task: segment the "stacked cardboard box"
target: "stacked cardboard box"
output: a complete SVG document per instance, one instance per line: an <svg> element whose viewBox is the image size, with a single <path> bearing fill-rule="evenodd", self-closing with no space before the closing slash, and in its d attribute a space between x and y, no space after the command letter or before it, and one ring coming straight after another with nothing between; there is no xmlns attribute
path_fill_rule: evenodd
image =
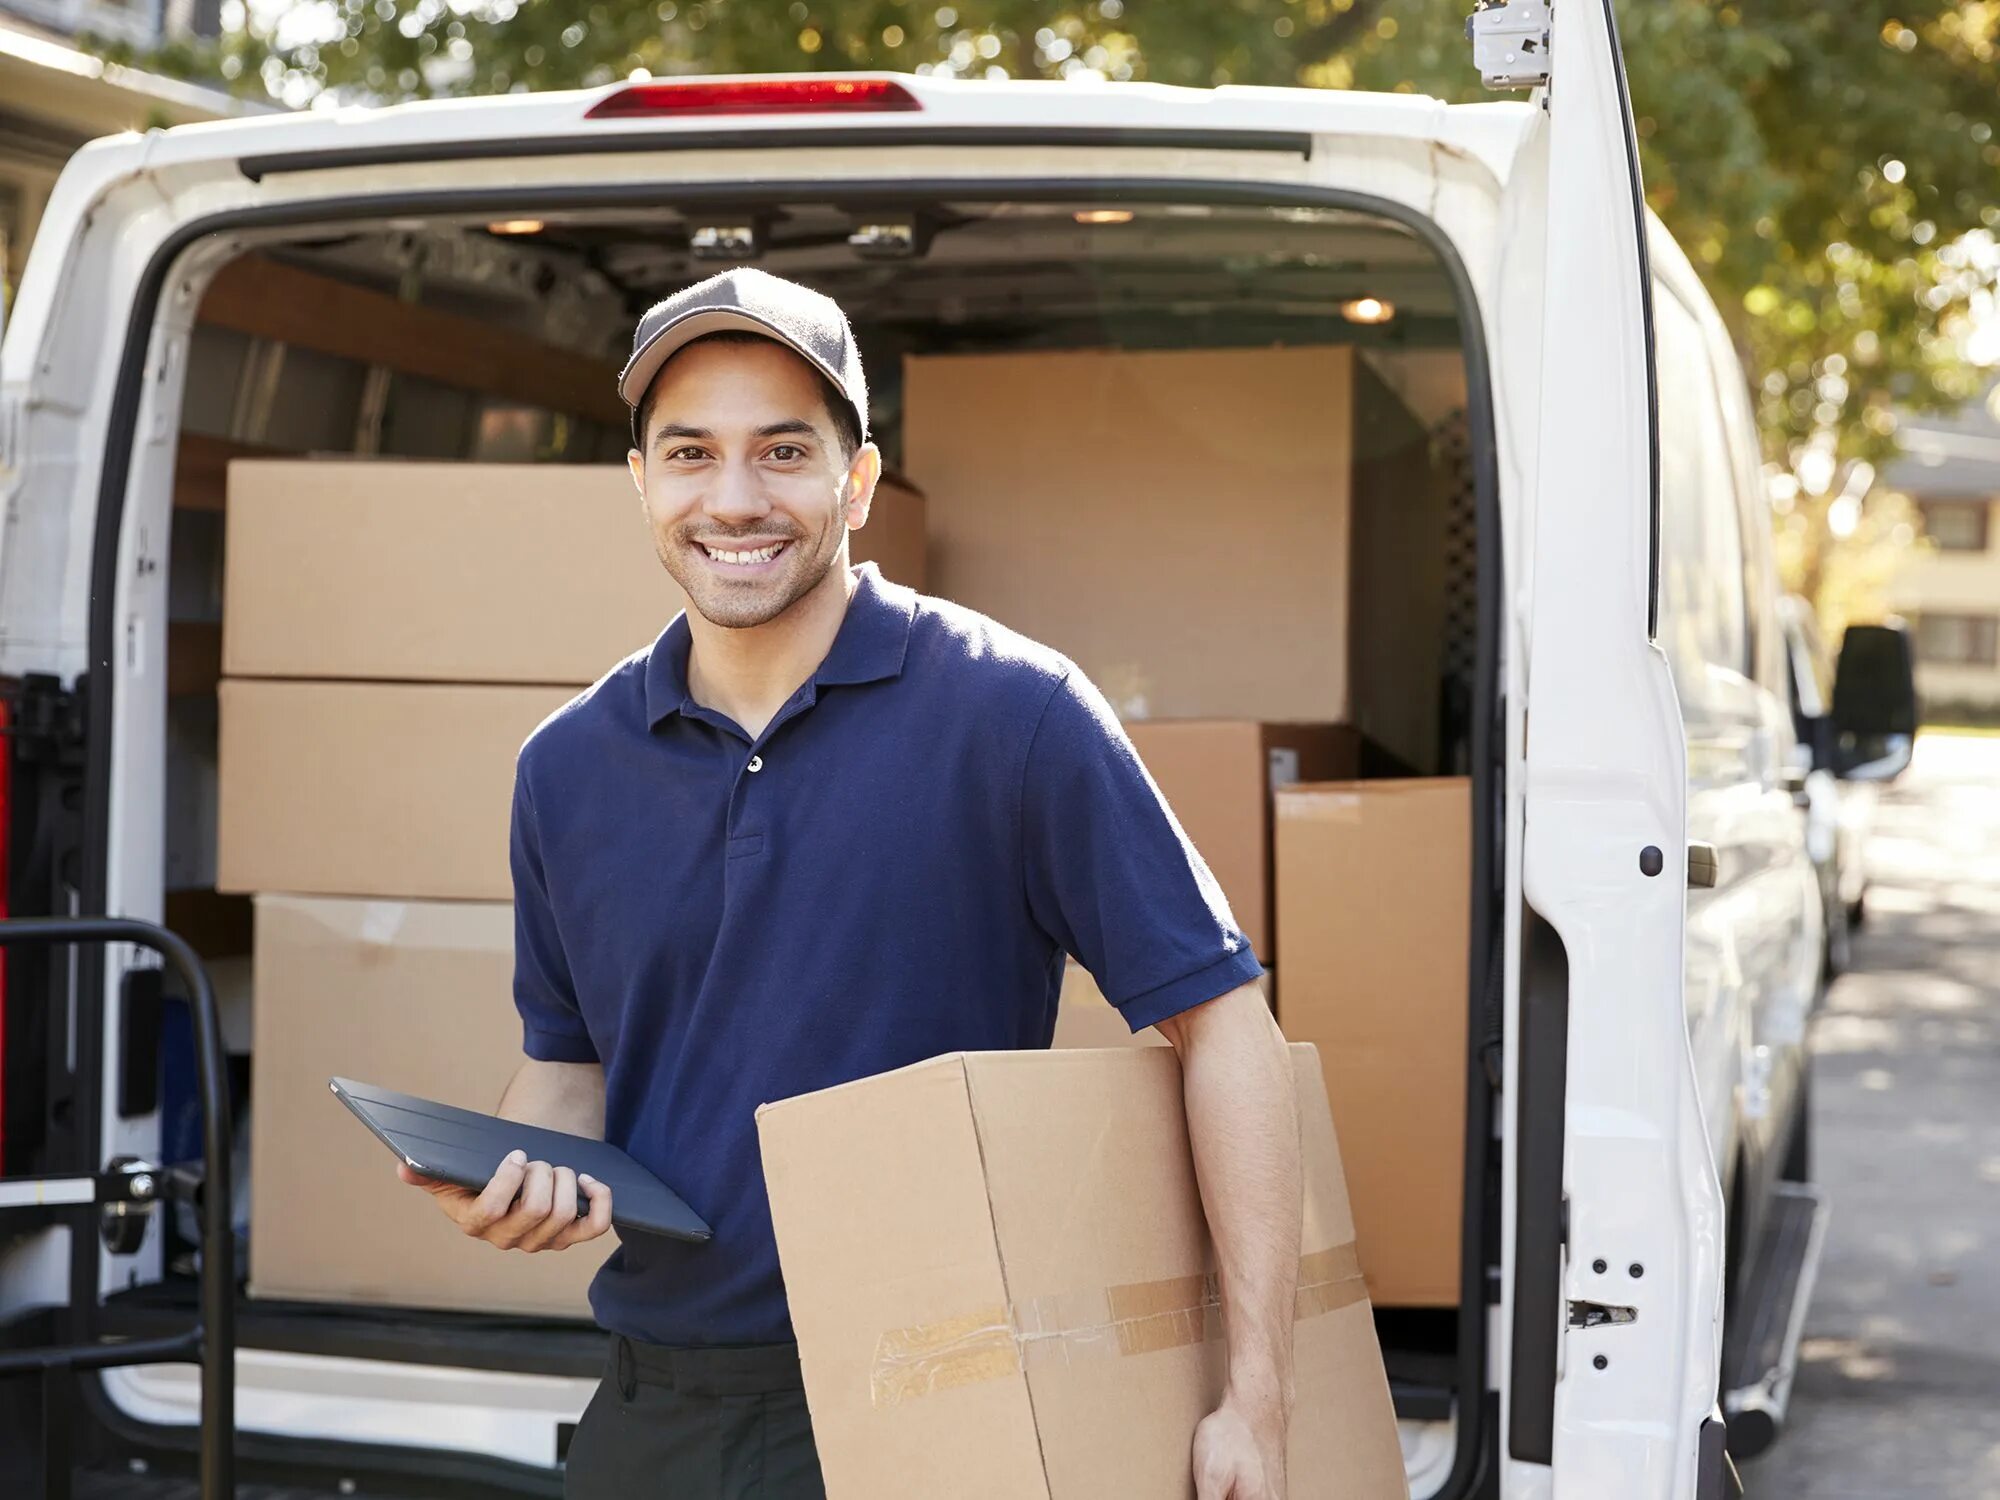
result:
<svg viewBox="0 0 2000 1500"><path fill-rule="evenodd" d="M218 887L256 896L251 1284L253 1295L589 1316L583 1291L610 1244L545 1256L500 1255L459 1235L427 1199L395 1178L392 1160L326 1090L338 1073L477 1109L492 1109L521 1058L513 1004L508 822L515 754L535 725L621 658L649 644L685 601L659 563L625 468L242 460L230 466L219 740ZM897 579L922 586L922 496L892 482L854 548Z"/></svg>
<svg viewBox="0 0 2000 1500"><path fill-rule="evenodd" d="M1363 1270L1378 1306L1450 1306L1459 1302L1467 1052L1471 802L1469 782L1459 777L1293 785L1278 792L1276 821L1280 967L1279 1021L1288 1038L1317 1045L1342 1140Z"/></svg>
<svg viewBox="0 0 2000 1500"><path fill-rule="evenodd" d="M379 901L264 895L256 899L254 994L256 1036L251 1195L250 1292L257 1297L589 1317L586 1288L617 1236L562 1252L530 1256L499 1252L465 1238L426 1195L400 1182L392 1159L328 1091L330 1074L354 1077L482 1110L491 1110L520 1060L519 1026L511 1001L512 923L509 905L483 902Z"/></svg>
<svg viewBox="0 0 2000 1500"><path fill-rule="evenodd" d="M1349 614L1356 360L1345 347L1150 352L1086 351L910 356L904 364L904 464L929 492L933 589L1065 652L1083 668L1123 718L1223 718L1285 722L1344 722L1350 718Z"/></svg>
<svg viewBox="0 0 2000 1500"><path fill-rule="evenodd" d="M584 685L623 657L648 645L686 600L662 565L625 466L239 460L229 465L223 667L226 676L412 682ZM905 482L890 479L879 490L870 524L851 537L853 559L877 562L887 577L924 588L924 497Z"/></svg>

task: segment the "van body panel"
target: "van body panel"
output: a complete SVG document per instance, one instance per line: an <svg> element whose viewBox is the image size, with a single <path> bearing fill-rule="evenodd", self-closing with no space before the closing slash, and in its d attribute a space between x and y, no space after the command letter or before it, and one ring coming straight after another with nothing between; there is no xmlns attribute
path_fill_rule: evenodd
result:
<svg viewBox="0 0 2000 1500"><path fill-rule="evenodd" d="M1534 513L1523 885L1527 901L1559 938L1566 958L1567 1042L1562 1180L1567 1212L1566 1249L1558 1251L1562 1306L1549 1438L1550 1495L1664 1500L1694 1494L1699 1428L1717 1399L1723 1218L1682 990L1688 828L1686 743L1668 659L1651 638L1657 528L1651 296L1635 140L1608 0L1562 10L1552 51L1547 124L1533 147L1546 153L1544 312ZM1509 1475L1528 1493L1538 1452L1510 1452ZM1504 1390L1511 1442L1513 1411L1550 1393ZM1632 1318L1591 1320L1587 1306L1632 1308ZM1547 1275L1551 1267L1515 1265L1512 1276Z"/></svg>
<svg viewBox="0 0 2000 1500"><path fill-rule="evenodd" d="M1690 1033L1715 1163L1734 1217L1728 1240L1740 1250L1756 1245L1801 1095L1807 1026L1820 988L1824 916L1798 806L1783 782L1784 768L1797 754L1785 679L1783 620L1763 485L1761 455L1748 390L1726 326L1679 246L1657 226L1648 242L1657 289L1691 320L1701 348L1679 380L1714 412L1704 445L1719 454L1699 497L1741 537L1743 641L1739 660L1704 664L1693 689L1679 694L1690 759L1689 837L1717 848L1718 887L1689 892L1686 992ZM1663 555L1677 534L1670 523L1663 527Z"/></svg>

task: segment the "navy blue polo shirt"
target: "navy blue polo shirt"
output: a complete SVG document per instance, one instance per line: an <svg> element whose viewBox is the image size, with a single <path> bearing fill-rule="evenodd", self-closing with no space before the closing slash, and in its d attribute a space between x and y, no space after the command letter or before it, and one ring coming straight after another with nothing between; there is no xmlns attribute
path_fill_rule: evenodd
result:
<svg viewBox="0 0 2000 1500"><path fill-rule="evenodd" d="M1230 991L1262 973L1212 877L1171 814L1103 698L1067 659L973 612L885 581L867 564L823 664L756 738L688 696L686 616L537 728L518 757L511 840L517 930L515 994L529 1058L603 1064L607 1137L677 1190L715 1231L702 1246L631 1234L604 1264L589 1293L598 1323L632 1338L675 1345L777 1342L791 1337L753 1117L758 1105L960 1050L1040 1048L1051 1043L1064 953L1078 957L1135 1031Z"/></svg>

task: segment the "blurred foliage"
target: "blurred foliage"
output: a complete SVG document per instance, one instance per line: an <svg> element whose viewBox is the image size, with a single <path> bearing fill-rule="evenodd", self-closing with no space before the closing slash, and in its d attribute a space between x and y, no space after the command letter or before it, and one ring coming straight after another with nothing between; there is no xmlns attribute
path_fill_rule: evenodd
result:
<svg viewBox="0 0 2000 1500"><path fill-rule="evenodd" d="M1774 518L1774 553L1784 587L1814 602L1824 638L1836 646L1849 622L1873 623L1884 618L1895 572L1912 553L1929 549L1930 544L1920 536L1919 508L1906 495L1880 489L1855 513L1852 532L1837 537L1829 526L1827 513L1840 501L1808 498L1798 502L1779 501L1780 511Z"/></svg>
<svg viewBox="0 0 2000 1500"><path fill-rule="evenodd" d="M1767 456L1781 485L1795 480L1791 582L1817 592L1838 544L1825 515L1858 461L1879 466L1895 449L1896 412L1956 406L1984 383L1967 350L1976 320L1992 316L2000 265L2000 0L1618 0L1649 201L1693 259L1730 322L1755 387ZM1483 99L1462 31L1468 0L923 0L601 0L585 7L542 0L250 0L230 0L233 25L217 49L152 58L149 66L225 79L296 105L595 86L636 75L872 68L978 77L1098 76L1193 85L1286 84L1423 92L1454 101ZM1898 521L1876 540L1893 547Z"/></svg>

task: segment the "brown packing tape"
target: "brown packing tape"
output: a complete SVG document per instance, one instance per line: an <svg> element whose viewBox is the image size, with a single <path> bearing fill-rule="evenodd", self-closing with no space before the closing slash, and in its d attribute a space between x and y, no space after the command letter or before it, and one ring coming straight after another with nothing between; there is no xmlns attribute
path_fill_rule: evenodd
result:
<svg viewBox="0 0 2000 1500"><path fill-rule="evenodd" d="M1005 1309L997 1306L955 1319L886 1332L879 1338L871 1375L873 1404L878 1407L898 1404L928 1394L988 1380L1004 1378L1020 1371L1020 1358Z"/></svg>
<svg viewBox="0 0 2000 1500"><path fill-rule="evenodd" d="M1013 1376L1029 1368L1112 1355L1139 1355L1197 1343L1221 1336L1221 1303L1218 1280L1212 1273L1112 1286L1091 1291L1051 1295L922 1325L885 1331L879 1338L871 1370L872 1403L879 1409L966 1385ZM1353 1241L1301 1257L1295 1319L1300 1321L1362 1302L1366 1294Z"/></svg>

